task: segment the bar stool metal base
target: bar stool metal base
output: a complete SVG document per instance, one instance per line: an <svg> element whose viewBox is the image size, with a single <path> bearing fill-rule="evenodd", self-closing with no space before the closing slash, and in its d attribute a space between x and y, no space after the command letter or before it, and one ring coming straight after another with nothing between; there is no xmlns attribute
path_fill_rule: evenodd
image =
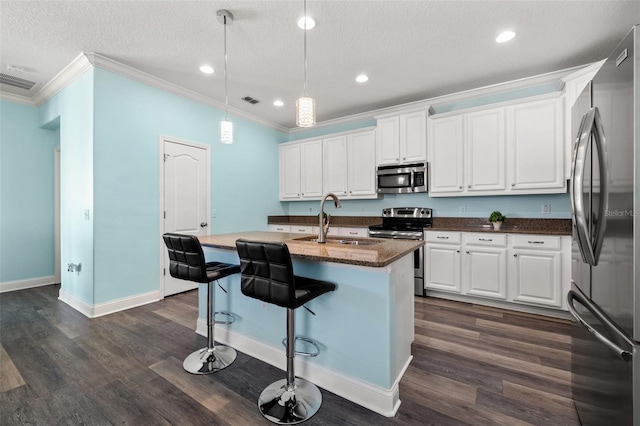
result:
<svg viewBox="0 0 640 426"><path fill-rule="evenodd" d="M236 359L237 355L236 350L228 346L222 345L217 345L211 349L206 347L198 350L190 354L183 362L183 367L187 372L200 375L213 373L223 369L230 365Z"/></svg>
<svg viewBox="0 0 640 426"><path fill-rule="evenodd" d="M283 425L303 423L317 413L322 403L322 396L320 391L317 386L306 380L296 377L294 390L287 390L287 380L283 379L276 381L263 390L258 399L258 407L264 417L272 422Z"/></svg>

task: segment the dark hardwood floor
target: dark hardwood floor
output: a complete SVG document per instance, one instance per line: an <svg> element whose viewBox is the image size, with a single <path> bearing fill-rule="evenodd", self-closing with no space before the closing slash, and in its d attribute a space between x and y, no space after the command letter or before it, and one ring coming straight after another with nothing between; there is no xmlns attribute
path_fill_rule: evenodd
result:
<svg viewBox="0 0 640 426"><path fill-rule="evenodd" d="M195 291L169 297L162 301L95 319L88 319L57 299L59 285L0 294L0 425L126 424L133 425L271 425L258 414L256 401L261 390L271 382L285 377L283 371L241 353L231 367L212 375L196 376L182 370L182 360L191 351L206 345L206 339L194 333L197 311L197 295ZM571 398L570 380L569 325L568 321L431 298L416 298L416 339L413 345L414 358L400 385L401 406L395 418L388 419L323 390L323 406L307 425L490 425L577 425L578 421Z"/></svg>

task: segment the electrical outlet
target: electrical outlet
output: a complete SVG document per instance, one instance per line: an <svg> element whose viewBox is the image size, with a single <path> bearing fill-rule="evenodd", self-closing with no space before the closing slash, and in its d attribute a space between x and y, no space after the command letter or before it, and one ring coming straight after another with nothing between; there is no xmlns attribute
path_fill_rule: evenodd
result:
<svg viewBox="0 0 640 426"><path fill-rule="evenodd" d="M550 214L551 210L551 205L549 204L543 204L542 207L542 213L545 214Z"/></svg>
<svg viewBox="0 0 640 426"><path fill-rule="evenodd" d="M459 212L462 213L466 213L466 206L462 205L464 206L460 206L459 208Z"/></svg>

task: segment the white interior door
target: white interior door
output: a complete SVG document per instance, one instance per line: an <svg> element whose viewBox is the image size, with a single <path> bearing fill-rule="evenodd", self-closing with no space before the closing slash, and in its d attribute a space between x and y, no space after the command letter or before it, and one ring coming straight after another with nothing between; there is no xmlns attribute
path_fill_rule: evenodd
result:
<svg viewBox="0 0 640 426"><path fill-rule="evenodd" d="M182 142L164 140L163 147L164 151L163 172L164 228L163 233L170 232L200 236L209 234L209 228L208 221L210 206L209 152L208 147L194 145ZM169 273L169 260L166 248L163 241L161 243L164 249L164 296L170 295L197 288L198 283L172 278Z"/></svg>

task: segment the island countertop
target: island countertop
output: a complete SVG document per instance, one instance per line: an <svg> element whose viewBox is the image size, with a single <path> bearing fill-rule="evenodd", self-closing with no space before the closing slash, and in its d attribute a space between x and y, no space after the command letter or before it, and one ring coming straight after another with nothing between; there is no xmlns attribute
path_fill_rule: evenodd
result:
<svg viewBox="0 0 640 426"><path fill-rule="evenodd" d="M327 243L321 244L307 240L318 235L254 231L245 232L200 236L199 240L203 246L236 250L235 240L240 239L269 242L282 242L287 244L292 257L320 261L375 267L384 267L412 252L423 245L423 241L366 238L357 239L353 238L327 238ZM376 244L368 245L361 245L339 244L336 240L376 241Z"/></svg>

